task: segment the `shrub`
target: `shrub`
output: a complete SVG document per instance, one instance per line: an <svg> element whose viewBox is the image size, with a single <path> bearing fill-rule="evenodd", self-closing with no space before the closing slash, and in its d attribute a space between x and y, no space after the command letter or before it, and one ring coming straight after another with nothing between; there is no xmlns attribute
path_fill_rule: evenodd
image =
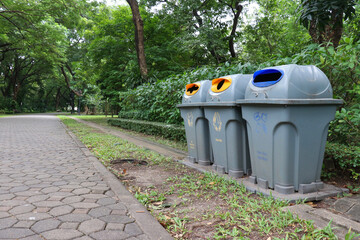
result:
<svg viewBox="0 0 360 240"><path fill-rule="evenodd" d="M325 153L325 157L326 161L331 161L335 167L336 170L341 170L350 173L354 179L358 179L360 175L360 147L356 146L347 146L342 144L336 143L327 143Z"/></svg>
<svg viewBox="0 0 360 240"><path fill-rule="evenodd" d="M146 115L146 111L145 113L140 111L133 110L131 111L126 112L124 111L120 111L118 115L119 118L128 119L133 119L144 120L148 118L147 113Z"/></svg>
<svg viewBox="0 0 360 240"><path fill-rule="evenodd" d="M353 146L359 146L360 142L360 104L356 104L347 109L343 108L336 112L335 119L331 123L329 127L329 135L328 139L330 142L334 142L348 145Z"/></svg>
<svg viewBox="0 0 360 240"><path fill-rule="evenodd" d="M283 58L272 60L262 63L236 63L232 64L226 63L220 66L206 66L179 74L169 76L168 78L147 83L140 86L135 89L129 90L120 94L120 98L121 116L129 115L133 118L144 120L177 124L182 124L182 120L180 116L180 111L175 106L181 102L181 98L186 84L207 79L213 79L217 77L234 74L251 74L257 70L267 67L286 64L316 65L327 75L333 87L334 95L338 98L343 98L346 102L346 106L351 106L359 95L359 90L354 89L359 85L360 65L360 42L354 43L352 39L348 38L344 38L344 42L336 50L330 45L326 46L313 44L310 45L300 53L296 54L291 58ZM137 111L137 114L132 114L133 111Z"/></svg>
<svg viewBox="0 0 360 240"><path fill-rule="evenodd" d="M108 124L115 126L139 132L145 133L151 135L162 136L167 139L181 141L185 142L186 141L185 132L185 128L181 126L171 124L167 124L155 122L151 122L135 120L127 119L120 119L122 118L114 119L112 118L108 120Z"/></svg>

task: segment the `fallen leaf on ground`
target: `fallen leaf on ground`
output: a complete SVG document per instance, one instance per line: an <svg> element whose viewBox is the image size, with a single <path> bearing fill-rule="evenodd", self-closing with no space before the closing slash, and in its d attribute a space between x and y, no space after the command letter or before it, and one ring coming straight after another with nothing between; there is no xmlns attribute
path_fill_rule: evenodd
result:
<svg viewBox="0 0 360 240"><path fill-rule="evenodd" d="M163 204L163 201L159 201L161 202L154 202L153 205L158 206Z"/></svg>
<svg viewBox="0 0 360 240"><path fill-rule="evenodd" d="M307 202L306 204L311 206L314 207L317 205L312 202Z"/></svg>

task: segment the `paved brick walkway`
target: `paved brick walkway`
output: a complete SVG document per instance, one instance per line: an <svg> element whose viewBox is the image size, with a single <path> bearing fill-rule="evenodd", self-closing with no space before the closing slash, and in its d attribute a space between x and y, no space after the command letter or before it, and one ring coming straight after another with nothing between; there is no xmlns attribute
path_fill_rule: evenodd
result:
<svg viewBox="0 0 360 240"><path fill-rule="evenodd" d="M67 132L56 116L36 115L0 118L0 239L140 239L156 239L149 232L153 225L156 232L157 224L147 214L143 219L151 219L148 223L138 223L138 218L129 213L129 207L119 194L123 192L128 204L134 201L123 189L114 189L109 181L113 181L106 171L99 171L99 167L86 156L77 143ZM171 238L161 232L159 239ZM113 186L118 186L119 183L113 182ZM138 203L134 203L136 207L140 209Z"/></svg>

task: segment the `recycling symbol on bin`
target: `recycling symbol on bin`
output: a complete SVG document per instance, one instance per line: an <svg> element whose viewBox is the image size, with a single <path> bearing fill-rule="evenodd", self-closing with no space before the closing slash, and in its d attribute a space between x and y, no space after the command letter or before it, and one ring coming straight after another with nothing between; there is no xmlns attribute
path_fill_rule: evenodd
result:
<svg viewBox="0 0 360 240"><path fill-rule="evenodd" d="M263 133L267 134L267 128L266 123L268 118L268 114L266 113L256 112L255 114L254 112L254 117L253 117L256 123L256 127L255 129L257 133L263 132Z"/></svg>
<svg viewBox="0 0 360 240"><path fill-rule="evenodd" d="M215 130L219 132L220 131L221 131L222 124L220 116L221 115L217 112L215 112L213 119L213 125Z"/></svg>
<svg viewBox="0 0 360 240"><path fill-rule="evenodd" d="M194 113L191 112L187 113L187 118L188 126L191 127L193 126L193 121L194 119L193 114Z"/></svg>

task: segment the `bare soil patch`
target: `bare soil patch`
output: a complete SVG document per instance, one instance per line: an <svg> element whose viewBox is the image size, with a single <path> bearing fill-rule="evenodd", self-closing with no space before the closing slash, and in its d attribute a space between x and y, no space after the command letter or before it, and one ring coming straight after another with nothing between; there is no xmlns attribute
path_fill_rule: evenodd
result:
<svg viewBox="0 0 360 240"><path fill-rule="evenodd" d="M149 203L148 208L157 216L164 216L157 219L166 228L173 225L178 218L180 222L185 224L188 232L183 235L176 228L171 231L172 235L176 238L193 239L208 239L212 237L217 226L223 222L221 219L203 219L203 216L219 208L224 212L229 210L223 200L216 196L206 199L199 200L196 196L184 194L180 196L177 194L168 194L171 190L172 184L167 182L168 179L175 176L181 178L187 175L197 175L202 176L197 171L186 167L176 162L170 162L165 166L161 165L137 164L140 161L126 162L112 164L112 168L119 172L127 172L118 178L123 182L130 192L147 192L153 190L161 194L166 194L166 199L161 201Z"/></svg>
<svg viewBox="0 0 360 240"><path fill-rule="evenodd" d="M228 202L225 201L219 192L208 191L200 188L189 192L182 191L187 188L176 187L184 182L182 179L188 176L193 176L192 180L197 184L196 179L202 180L204 175L195 170L173 161L168 162L165 164L157 164L145 163L141 160L134 160L128 161L113 161L112 168L119 173L119 179L123 182L130 192L134 194L153 195L152 198L146 200L145 205L165 228L177 239L214 239L214 235L218 239L236 239L227 235L222 236L220 229L232 229L235 227L239 228L239 223L231 225L231 221L225 221L226 216L233 212ZM285 234L277 233L276 231L266 234L253 230L243 236L249 239L271 239L275 237L284 238ZM292 232L298 227L297 223L282 230ZM249 198L260 199L260 196L253 194L249 194ZM266 211L263 212L264 216L266 216ZM298 236L302 236L300 231ZM214 184L212 181L208 184ZM270 215L265 218L271 218ZM241 204L241 199L238 203Z"/></svg>

